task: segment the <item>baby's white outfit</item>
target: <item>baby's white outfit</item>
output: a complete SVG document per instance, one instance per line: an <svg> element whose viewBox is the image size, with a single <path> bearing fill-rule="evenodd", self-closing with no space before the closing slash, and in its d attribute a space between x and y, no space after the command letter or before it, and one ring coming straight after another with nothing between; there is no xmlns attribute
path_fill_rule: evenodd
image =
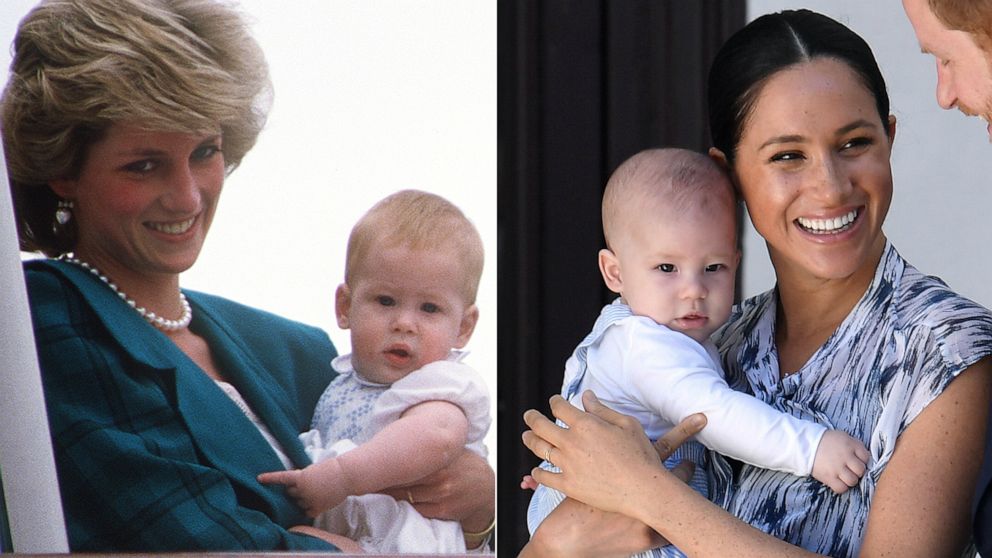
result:
<svg viewBox="0 0 992 558"><path fill-rule="evenodd" d="M338 356L331 364L339 374L328 386L317 403L310 431L299 436L313 462L340 455L367 441L388 424L398 419L406 409L425 401L444 400L459 406L466 415L469 425L466 447L482 457L488 456L483 440L491 423L489 395L481 375L460 361L465 355L465 351L451 351L447 360L430 363L390 385L368 382L353 368L350 355ZM369 553L465 553L466 549L461 528L458 522L425 518L418 513L409 502L396 500L381 493L347 497L341 504L317 516L315 526L356 540Z"/></svg>
<svg viewBox="0 0 992 558"><path fill-rule="evenodd" d="M581 393L591 389L602 403L616 411L636 418L652 441L657 440L690 414L701 412L707 416L707 425L695 438L705 446L727 456L764 467L803 476L811 474L816 449L827 427L788 415L745 393L733 390L726 383L716 347L708 340L702 344L647 317L635 315L620 298L604 307L591 332L579 345L566 363L562 393L572 404L582 408ZM665 462L669 468L684 459L691 459L697 465L690 485L705 496L709 497L704 448L690 440ZM563 494L542 485L534 492L528 511L528 527L532 534L543 520L564 498ZM684 556L670 545L639 556ZM541 468L555 470L553 465L543 461Z"/></svg>

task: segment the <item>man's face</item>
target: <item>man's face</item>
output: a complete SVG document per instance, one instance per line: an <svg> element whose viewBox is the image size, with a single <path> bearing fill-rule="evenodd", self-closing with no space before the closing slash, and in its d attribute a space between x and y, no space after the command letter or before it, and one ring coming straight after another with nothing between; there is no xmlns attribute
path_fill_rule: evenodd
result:
<svg viewBox="0 0 992 558"><path fill-rule="evenodd" d="M936 58L938 83L936 94L938 104L945 109L956 108L967 115L983 117L988 124L992 118L992 53L986 52L976 41L973 35L964 31L948 29L930 10L927 0L903 0L903 5L912 25L923 52L932 54ZM986 127L992 141L992 122Z"/></svg>

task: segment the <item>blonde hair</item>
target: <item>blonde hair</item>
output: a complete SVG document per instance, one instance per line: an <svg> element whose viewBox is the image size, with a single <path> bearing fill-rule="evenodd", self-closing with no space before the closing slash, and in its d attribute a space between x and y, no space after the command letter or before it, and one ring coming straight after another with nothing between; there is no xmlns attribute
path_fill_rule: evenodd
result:
<svg viewBox="0 0 992 558"><path fill-rule="evenodd" d="M484 255L483 245L478 231L457 207L442 197L431 193L415 190L402 190L384 198L364 214L354 226L348 239L345 273L345 282L352 284L361 265L375 247L407 247L413 250L430 250L449 249L454 252L456 261L461 265L461 294L466 304L474 304L483 267Z"/></svg>
<svg viewBox="0 0 992 558"><path fill-rule="evenodd" d="M688 207L707 208L715 198L733 211L737 199L727 174L709 157L689 150L673 148L657 148L642 151L625 160L610 176L603 196L602 209L603 228L608 248L615 251L615 246L624 235L625 227L634 220L635 216L646 211L658 211L662 209L681 211Z"/></svg>
<svg viewBox="0 0 992 558"><path fill-rule="evenodd" d="M931 10L940 22L950 29L964 31L974 35L978 44L986 51L992 52L992 0L929 0L928 4Z"/></svg>
<svg viewBox="0 0 992 558"><path fill-rule="evenodd" d="M40 3L20 23L14 43L9 80L0 100L0 114L22 249L41 250L51 255L72 249L76 241L74 231L56 235L51 226L58 199L48 186L50 180L78 177L91 145L100 140L111 125L124 121L157 131L222 134L224 161L230 173L254 144L265 122L271 99L271 87L265 58L239 12L224 2L212 0L47 0Z"/></svg>

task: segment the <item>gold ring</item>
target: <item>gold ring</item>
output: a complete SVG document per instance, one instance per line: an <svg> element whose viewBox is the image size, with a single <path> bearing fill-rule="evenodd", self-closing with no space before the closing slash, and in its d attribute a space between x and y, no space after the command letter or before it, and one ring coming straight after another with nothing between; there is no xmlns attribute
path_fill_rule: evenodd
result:
<svg viewBox="0 0 992 558"><path fill-rule="evenodd" d="M549 446L545 453L545 461L550 464L554 464L553 463L551 459L551 453L553 449L553 447Z"/></svg>
<svg viewBox="0 0 992 558"><path fill-rule="evenodd" d="M412 505L416 504L415 503L414 500L412 496L412 492L409 490L407 490L407 494L409 503Z"/></svg>

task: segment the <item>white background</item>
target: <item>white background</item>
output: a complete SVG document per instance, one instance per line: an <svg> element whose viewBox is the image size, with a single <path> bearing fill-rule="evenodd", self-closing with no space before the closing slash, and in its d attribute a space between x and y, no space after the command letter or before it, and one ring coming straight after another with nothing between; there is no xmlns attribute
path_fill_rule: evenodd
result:
<svg viewBox="0 0 992 558"><path fill-rule="evenodd" d="M181 278L184 287L213 293L326 329L341 353L349 351L349 333L338 329L333 314L333 291L343 279L345 243L352 224L375 202L398 189L413 188L437 192L460 207L481 232L487 256L477 304L482 312L465 361L484 374L490 388L495 418L496 354L496 3L484 0L399 1L247 0L240 2L269 61L275 95L269 121L256 146L228 179L211 233L197 264ZM34 0L1 0L0 15L0 66L6 70L17 22L35 4ZM492 466L496 463L495 422L487 438Z"/></svg>
<svg viewBox="0 0 992 558"><path fill-rule="evenodd" d="M862 36L872 48L888 86L892 113L897 117L897 129L892 158L894 185L893 201L883 230L901 254L924 273L941 277L956 291L988 307L992 305L992 218L992 190L988 187L992 172L992 148L989 144L985 123L977 118L967 118L958 112L941 110L935 100L936 77L934 57L922 54L899 0L811 0L803 2L780 0L751 0L748 5L748 18L752 19L762 14L791 8L804 7L826 14L843 23ZM746 297L773 287L774 277L763 241L746 222L745 227L742 291Z"/></svg>

